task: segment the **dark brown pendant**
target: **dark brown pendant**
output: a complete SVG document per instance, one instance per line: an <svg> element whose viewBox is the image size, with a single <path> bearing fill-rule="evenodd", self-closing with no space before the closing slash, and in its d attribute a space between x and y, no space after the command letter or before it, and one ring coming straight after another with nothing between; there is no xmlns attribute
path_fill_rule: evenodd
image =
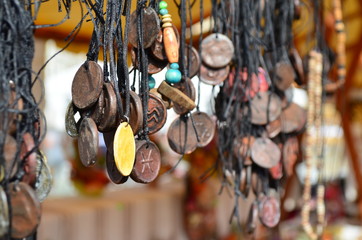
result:
<svg viewBox="0 0 362 240"><path fill-rule="evenodd" d="M84 118L81 123L79 131L78 144L79 153L80 159L83 165L87 167L94 165L96 163L98 148L98 134L97 127L93 120L90 118Z"/></svg>
<svg viewBox="0 0 362 240"><path fill-rule="evenodd" d="M160 30L152 46L151 47L151 52L153 57L158 60L163 62L168 60L167 57L164 46L163 41L163 32L164 31Z"/></svg>
<svg viewBox="0 0 362 240"><path fill-rule="evenodd" d="M102 119L100 123L98 125L98 130L101 132L106 132L116 128L117 126L116 122L117 118L117 102L115 92L113 87L111 83L104 83L104 89L103 87L104 95L104 107Z"/></svg>
<svg viewBox="0 0 362 240"><path fill-rule="evenodd" d="M251 148L251 156L254 162L260 166L264 168L270 168L276 165L277 165L281 158L281 152L278 146L268 138L256 138Z"/></svg>
<svg viewBox="0 0 362 240"><path fill-rule="evenodd" d="M10 182L9 187L10 202L12 209L12 214L11 218L12 224L11 233L11 237L19 239L25 238L31 235L36 229L40 221L41 211L40 204L33 189L26 183L21 182L17 184L11 183Z"/></svg>
<svg viewBox="0 0 362 240"><path fill-rule="evenodd" d="M259 125L263 125L267 124L267 123L275 120L280 116L281 112L281 103L280 99L276 94L272 93L264 92L260 92L252 99L250 104L251 106L251 122L254 124Z"/></svg>
<svg viewBox="0 0 362 240"><path fill-rule="evenodd" d="M78 130L80 123L80 121L77 122L74 117L75 115L78 111L74 105L73 102L70 102L67 107L65 118L65 127L66 131L69 136L74 138L78 137Z"/></svg>
<svg viewBox="0 0 362 240"><path fill-rule="evenodd" d="M189 70L189 75L188 73L189 78L196 76L199 71L201 63L201 62L198 51L193 47L191 47L186 51L186 55L185 60L186 64L185 64ZM191 58L190 60L188 59ZM189 64L190 61L190 66Z"/></svg>
<svg viewBox="0 0 362 240"><path fill-rule="evenodd" d="M180 154L188 154L194 151L197 147L197 141L195 132L193 128L192 123L190 118L181 117L177 117L171 124L168 130L167 136L168 138L168 142L172 150Z"/></svg>
<svg viewBox="0 0 362 240"><path fill-rule="evenodd" d="M93 61L87 61L81 66L75 75L73 80L72 87L72 99L75 106L80 109L85 109L89 108L95 104L102 90L103 82L103 73L102 69L99 64Z"/></svg>
<svg viewBox="0 0 362 240"><path fill-rule="evenodd" d="M154 42L160 30L160 21L158 15L156 11L150 7L143 9L143 23L140 25L144 28L142 29L143 35L143 48L149 48ZM138 23L138 16L137 11L135 11L131 14L130 18L129 41L134 47L138 47L138 40L139 38L137 29Z"/></svg>
<svg viewBox="0 0 362 240"><path fill-rule="evenodd" d="M290 103L289 106L282 111L281 116L282 126L281 131L285 133L297 132L302 130L305 126L307 119L307 112L303 108L298 105L294 103Z"/></svg>
<svg viewBox="0 0 362 240"><path fill-rule="evenodd" d="M93 119L97 126L101 123L103 117L104 109L105 102L104 91L102 90L97 102L93 107L90 112L89 117L91 117Z"/></svg>
<svg viewBox="0 0 362 240"><path fill-rule="evenodd" d="M277 63L275 67L275 79L274 83L277 88L282 91L284 91L289 88L294 81L295 77L294 74L294 70L292 66L289 61L282 61Z"/></svg>
<svg viewBox="0 0 362 240"><path fill-rule="evenodd" d="M211 85L218 85L225 81L227 78L230 70L230 66L228 65L224 67L220 68L212 68L208 67L203 64L201 64L200 71L200 79L203 83Z"/></svg>
<svg viewBox="0 0 362 240"><path fill-rule="evenodd" d="M134 135L138 134L139 132L142 128L143 121L143 117L142 102L140 98L137 94L136 92L130 91L130 109L129 124L130 124L133 131ZM126 107L125 105L125 101L123 101L124 103L124 108Z"/></svg>
<svg viewBox="0 0 362 240"><path fill-rule="evenodd" d="M159 131L164 125L166 121L167 117L167 110L161 99L154 95L150 93L149 96L148 106L147 117L147 124L149 132L149 134L153 134Z"/></svg>
<svg viewBox="0 0 362 240"><path fill-rule="evenodd" d="M210 35L203 40L201 44L201 53L202 61L208 66L212 68L220 68L224 67L229 64L233 57L234 53L234 48L233 44L229 38L222 34L216 33Z"/></svg>
<svg viewBox="0 0 362 240"><path fill-rule="evenodd" d="M196 112L192 113L191 117L194 123L195 128L197 133L198 141L197 146L200 147L204 147L208 145L212 140L214 136L215 132L215 124L214 122L206 113L197 111L199 112Z"/></svg>
<svg viewBox="0 0 362 240"><path fill-rule="evenodd" d="M116 184L120 184L124 183L128 180L128 176L123 176L119 171L116 166L115 159L114 161L113 146L113 140L112 143L108 148L107 146L106 159L106 167L107 173L111 181Z"/></svg>
<svg viewBox="0 0 362 240"><path fill-rule="evenodd" d="M178 89L193 101L195 101L196 97L196 91L194 85L190 79L185 80L172 86ZM179 115L182 115L188 113L190 110L182 105L175 102L173 108L175 112Z"/></svg>
<svg viewBox="0 0 362 240"><path fill-rule="evenodd" d="M161 155L159 150L157 146L152 142L148 142L144 140L136 141L136 157L134 166L131 174L131 178L135 181L139 183L149 183L153 181L157 178L161 165Z"/></svg>

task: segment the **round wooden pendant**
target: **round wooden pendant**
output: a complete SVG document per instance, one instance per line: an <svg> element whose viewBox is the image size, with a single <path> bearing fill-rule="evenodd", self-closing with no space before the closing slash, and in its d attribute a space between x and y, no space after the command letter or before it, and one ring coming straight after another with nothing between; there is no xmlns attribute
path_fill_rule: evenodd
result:
<svg viewBox="0 0 362 240"><path fill-rule="evenodd" d="M177 117L171 124L168 130L167 136L168 138L168 142L172 150L179 154L188 154L194 151L197 147L197 141L195 132L193 128L192 123L190 118L181 117Z"/></svg>
<svg viewBox="0 0 362 240"><path fill-rule="evenodd" d="M70 102L67 107L65 118L65 128L68 135L73 138L77 138L79 133L78 132L80 121L77 122L74 117L75 115L78 111L74 105L73 102Z"/></svg>
<svg viewBox="0 0 362 240"><path fill-rule="evenodd" d="M131 125L123 121L118 127L114 137L114 142L113 146L114 156L116 166L120 173L124 176L129 176L133 168L135 160L135 141Z"/></svg>
<svg viewBox="0 0 362 240"><path fill-rule="evenodd" d="M98 135L97 127L92 118L84 118L81 123L79 131L78 143L79 155L81 161L84 166L87 167L93 166L96 162L99 142Z"/></svg>
<svg viewBox="0 0 362 240"><path fill-rule="evenodd" d="M299 153L299 145L297 137L289 137L285 142L283 148L283 163L285 171L287 175L287 176L291 176L293 173L294 166L297 161Z"/></svg>
<svg viewBox="0 0 362 240"><path fill-rule="evenodd" d="M35 192L39 201L42 202L46 199L50 192L52 187L53 180L52 176L51 171L47 163L47 162L42 155L38 154L37 157L37 180L35 186Z"/></svg>
<svg viewBox="0 0 362 240"><path fill-rule="evenodd" d="M117 116L117 101L115 92L113 87L111 83L104 83L103 92L104 90L104 106L102 119L98 125L98 130L101 132L106 132L111 131L111 130L116 128Z"/></svg>
<svg viewBox="0 0 362 240"><path fill-rule="evenodd" d="M137 141L136 146L136 158L134 167L131 174L131 178L135 181L139 183L149 183L155 180L158 175L161 165L161 155L159 150L157 146L152 142L148 142L144 140L140 140L142 141Z"/></svg>
<svg viewBox="0 0 362 240"><path fill-rule="evenodd" d="M103 137L105 144L107 148L108 149L112 148L112 154L113 152L113 146L114 138L116 130L115 128L114 130L107 132L103 133Z"/></svg>
<svg viewBox="0 0 362 240"><path fill-rule="evenodd" d="M198 51L193 47L191 47L186 51L185 60L187 68L189 71L189 77L191 78L195 76L196 76L199 71L201 63L201 62Z"/></svg>
<svg viewBox="0 0 362 240"><path fill-rule="evenodd" d="M9 187L10 203L12 208L11 225L12 223L11 233L11 237L19 239L25 238L33 234L37 227L40 221L41 211L40 204L33 189L26 183L21 182L17 184L11 183L10 182Z"/></svg>
<svg viewBox="0 0 362 240"><path fill-rule="evenodd" d="M0 215L0 237L2 237L8 232L9 228L9 221L10 221L9 217L9 213L8 202L6 194L2 186L0 186L0 210L1 208Z"/></svg>
<svg viewBox="0 0 362 240"><path fill-rule="evenodd" d="M258 210L259 214L259 218L263 225L264 225L269 228L271 228L275 227L279 223L280 217L280 204L278 200L274 197L270 196L264 196L259 199L259 206Z"/></svg>
<svg viewBox="0 0 362 240"><path fill-rule="evenodd" d="M20 158L22 159L27 155L29 155L25 158L24 167L24 171L25 173L23 177L22 181L28 184L33 187L35 185L36 177L36 169L37 163L36 156L37 156L35 152L29 153L31 151L34 150L35 145L34 140L31 134L26 132L23 136L22 148L21 149Z"/></svg>
<svg viewBox="0 0 362 240"><path fill-rule="evenodd" d="M295 76L294 75L294 70L292 66L289 61L282 61L277 63L275 67L275 72L276 74L274 83L277 88L282 91L284 91L289 88L294 81Z"/></svg>
<svg viewBox="0 0 362 240"><path fill-rule="evenodd" d="M129 124L130 124L133 131L134 135L138 134L141 129L142 129L143 119L143 113L142 102L140 98L135 92L131 91L130 92L130 109ZM124 103L125 104L125 101L123 101ZM124 106L125 109L125 105Z"/></svg>
<svg viewBox="0 0 362 240"><path fill-rule="evenodd" d="M261 92L255 96L251 101L250 105L251 109L251 122L254 124L259 125L263 125L267 124L267 123L275 120L280 116L281 112L281 100L276 94L272 93L265 92Z"/></svg>
<svg viewBox="0 0 362 240"><path fill-rule="evenodd" d="M219 68L224 67L229 64L233 57L234 53L234 48L233 44L229 38L222 34L216 33L210 35L203 40L201 44L201 53L202 61L208 66L212 68Z"/></svg>
<svg viewBox="0 0 362 240"><path fill-rule="evenodd" d="M203 64L201 64L200 69L200 79L203 83L211 85L218 85L225 81L227 78L230 70L230 66L228 65L224 67L220 68L217 69L208 67Z"/></svg>
<svg viewBox="0 0 362 240"><path fill-rule="evenodd" d="M75 75L72 85L72 99L75 106L80 109L85 109L89 108L95 104L102 90L103 82L103 73L102 69L99 64L93 61L87 61L81 66Z"/></svg>
<svg viewBox="0 0 362 240"><path fill-rule="evenodd" d="M90 111L89 117L93 119L97 126L101 123L103 117L104 111L105 102L104 91L102 90L100 95L99 96L98 100L95 105L94 105Z"/></svg>
<svg viewBox="0 0 362 240"><path fill-rule="evenodd" d="M164 125L166 121L167 117L167 110L161 99L154 95L150 93L149 96L148 106L147 117L147 124L149 132L149 134L153 134L159 131Z"/></svg>
<svg viewBox="0 0 362 240"><path fill-rule="evenodd" d="M212 140L214 136L215 132L215 124L214 122L206 113L197 111L199 112L196 112L192 113L191 117L194 123L198 139L197 146L200 147L204 147L208 145Z"/></svg>
<svg viewBox="0 0 362 240"><path fill-rule="evenodd" d="M162 61L157 59L152 56L149 51L146 51L148 62L147 70L149 74L154 74L158 73L164 69L167 66L168 62L166 61ZM131 58L133 66L138 69L139 67L139 65L137 57L137 48L132 48L131 51Z"/></svg>
<svg viewBox="0 0 362 240"><path fill-rule="evenodd" d="M156 11L150 7L143 9L143 23L141 23L142 30L143 36L143 48L149 48L154 42L157 37L158 34L161 29L160 26L160 21L158 15ZM138 39L139 39L137 27L138 25L138 15L137 11L135 11L131 14L130 18L129 41L134 47L138 47Z"/></svg>
<svg viewBox="0 0 362 240"><path fill-rule="evenodd" d="M111 146L107 149L106 158L106 167L107 173L111 181L116 184L120 184L124 183L128 180L128 176L123 176L119 171L117 167L115 162L113 150L113 146Z"/></svg>
<svg viewBox="0 0 362 240"><path fill-rule="evenodd" d="M192 100L195 101L196 97L196 91L194 85L190 79L187 79L187 80L173 85L174 87L178 89L182 92L188 97ZM182 115L188 113L190 110L180 104L174 103L173 109L177 114Z"/></svg>
<svg viewBox="0 0 362 240"><path fill-rule="evenodd" d="M254 162L260 166L264 168L270 168L276 165L277 165L281 158L281 152L278 146L268 138L256 138L251 148L251 156Z"/></svg>
<svg viewBox="0 0 362 240"><path fill-rule="evenodd" d="M297 104L293 103L290 103L288 107L283 110L281 114L281 119L282 123L281 126L281 130L283 133L287 133L296 132L300 131L305 127L307 119L307 114L306 110L305 110Z"/></svg>
<svg viewBox="0 0 362 240"><path fill-rule="evenodd" d="M164 31L160 30L152 46L151 45L151 50L152 56L156 59L160 61L167 61L167 57L164 46L163 41L163 32Z"/></svg>

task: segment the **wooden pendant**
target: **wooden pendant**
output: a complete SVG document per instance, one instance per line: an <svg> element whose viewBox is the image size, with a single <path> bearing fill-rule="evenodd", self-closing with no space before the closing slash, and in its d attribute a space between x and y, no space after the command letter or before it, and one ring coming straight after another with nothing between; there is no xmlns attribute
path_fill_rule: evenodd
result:
<svg viewBox="0 0 362 240"><path fill-rule="evenodd" d="M171 27L167 27L163 29L164 43L165 50L167 58L170 63L174 63L178 62L179 58L179 45L173 28Z"/></svg>
<svg viewBox="0 0 362 240"><path fill-rule="evenodd" d="M135 160L135 141L132 129L129 123L123 121L118 127L115 134L113 148L114 146L114 157L116 164L117 168L123 176L129 176L133 168Z"/></svg>
<svg viewBox="0 0 362 240"><path fill-rule="evenodd" d="M182 106L190 111L194 109L196 107L195 102L179 90L171 86L164 81L163 81L157 90L158 92L172 101Z"/></svg>

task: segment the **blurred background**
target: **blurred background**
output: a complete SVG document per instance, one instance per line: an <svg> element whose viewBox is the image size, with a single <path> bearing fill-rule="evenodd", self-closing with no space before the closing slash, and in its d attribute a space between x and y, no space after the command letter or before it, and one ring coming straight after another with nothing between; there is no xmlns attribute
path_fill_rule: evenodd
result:
<svg viewBox="0 0 362 240"><path fill-rule="evenodd" d="M295 170L295 174L285 182L285 195L282 201L282 221L276 229L266 229L260 225L255 236L244 236L236 223L230 220L234 204L234 198L226 188L220 193L221 181L218 175L214 174L205 181L201 181L201 176L215 164L217 156L216 141L205 148L199 149L184 158L173 173L166 172L179 161L180 156L172 152L166 140L167 127L176 115L171 108L168 112L168 121L163 129L153 137L162 152L162 166L161 173L154 183L148 185L136 184L130 178L126 184L116 185L110 182L104 168L105 148L101 134L98 165L85 169L80 162L76 147L76 142L65 133L64 119L66 108L71 99L71 85L75 73L85 60L92 31L92 22L84 22L77 36L70 46L62 50L67 43L63 41L78 23L81 17L80 9L75 3L68 21L56 27L39 29L35 31L36 52L33 70L37 70L57 52L62 51L49 62L42 74L45 92L42 108L46 115L48 128L47 135L42 147L51 167L54 178L53 188L48 199L42 205L42 220L39 228L38 239L43 240L96 240L145 239L156 240L187 239L245 239L254 237L258 239L307 239L302 230L300 216L302 185L300 181L304 168L300 158ZM362 177L361 172L362 156L360 150L362 143L362 0L344 0L342 4L347 36L347 76L345 85L335 96L328 99L324 115L328 136L325 142L325 153L323 176L328 182L326 193L327 226L323 239L362 239L361 219L362 215ZM302 56L306 55L310 48L307 39L313 25L308 8L303 8L301 20L296 21L294 29L295 43ZM58 11L57 1L52 0L42 5L36 24L46 24L59 22L65 15ZM333 50L335 46L334 20L330 1L324 1L326 8L325 19L327 41ZM213 97L212 87L201 83L201 110L212 114L211 104ZM240 201L240 214L242 221L246 221L250 205L255 197L251 193L248 198ZM211 1L204 1L205 16L203 33L208 33L211 28L209 16L211 11ZM173 16L177 16L177 7L169 0L169 11ZM155 76L157 82L163 81L164 71ZM180 29L179 17L174 17L174 24ZM301 96L305 96L304 89L295 89ZM195 6L193 16L198 16L199 6ZM40 85L35 96L42 96ZM196 76L192 81L197 87L198 81ZM197 26L199 19L195 18L193 25Z"/></svg>

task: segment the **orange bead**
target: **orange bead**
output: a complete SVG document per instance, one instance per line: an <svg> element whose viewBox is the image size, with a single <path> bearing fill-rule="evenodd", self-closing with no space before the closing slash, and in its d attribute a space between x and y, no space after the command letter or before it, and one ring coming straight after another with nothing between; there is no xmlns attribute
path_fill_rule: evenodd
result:
<svg viewBox="0 0 362 240"><path fill-rule="evenodd" d="M174 31L172 27L167 27L163 29L163 33L164 45L167 58L170 63L174 63L178 62L179 56L179 45Z"/></svg>

